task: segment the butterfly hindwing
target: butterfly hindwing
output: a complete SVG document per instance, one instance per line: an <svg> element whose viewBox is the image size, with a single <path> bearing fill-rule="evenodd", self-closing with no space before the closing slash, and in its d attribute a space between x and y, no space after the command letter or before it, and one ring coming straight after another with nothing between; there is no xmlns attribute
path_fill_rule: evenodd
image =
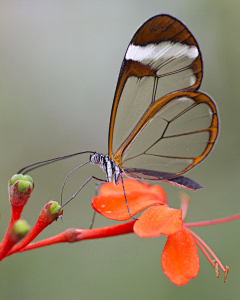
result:
<svg viewBox="0 0 240 300"><path fill-rule="evenodd" d="M115 155L120 155L121 165L124 172L137 175L139 178L149 180L160 180L169 179L180 175L186 172L203 160L209 154L215 143L218 133L218 120L216 107L212 99L207 95L200 92L187 91L185 92L176 92L161 98L153 104L135 128L130 136Z"/></svg>

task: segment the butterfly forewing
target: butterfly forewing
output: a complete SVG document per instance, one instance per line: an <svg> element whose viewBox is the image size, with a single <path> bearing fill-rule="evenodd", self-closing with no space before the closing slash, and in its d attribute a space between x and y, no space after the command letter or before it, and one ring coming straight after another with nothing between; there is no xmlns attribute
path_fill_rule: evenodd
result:
<svg viewBox="0 0 240 300"><path fill-rule="evenodd" d="M115 94L112 110L109 133L109 156L131 177L154 180L162 180L172 178L183 174L205 158L211 150L218 135L218 119L216 106L209 96L196 91L200 85L202 78L202 62L200 50L196 41L188 29L179 21L169 15L159 15L149 20L140 27L133 37L127 49L122 65Z"/></svg>
<svg viewBox="0 0 240 300"><path fill-rule="evenodd" d="M194 38L187 28L179 21L168 15L159 15L149 20L141 26L132 39L127 49L122 65L115 94L112 110L109 133L109 156L111 157L118 148L127 138L138 121L144 114L151 104L163 96L174 91L186 89L196 89L200 85L202 77L202 63L200 50Z"/></svg>

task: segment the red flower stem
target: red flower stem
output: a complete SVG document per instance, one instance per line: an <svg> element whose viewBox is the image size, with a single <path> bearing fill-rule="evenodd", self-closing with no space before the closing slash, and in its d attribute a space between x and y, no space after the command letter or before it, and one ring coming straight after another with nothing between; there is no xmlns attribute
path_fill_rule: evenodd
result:
<svg viewBox="0 0 240 300"><path fill-rule="evenodd" d="M197 222L188 223L184 223L184 226L187 227L194 227L205 226L219 224L232 221L239 219L240 219L240 213L238 214L227 217L213 220Z"/></svg>
<svg viewBox="0 0 240 300"><path fill-rule="evenodd" d="M133 231L133 226L136 221L135 220L129 222L116 225L112 226L105 227L93 229L82 230L81 236L79 237L79 241L89 239L93 239L110 237L125 234L132 233Z"/></svg>
<svg viewBox="0 0 240 300"><path fill-rule="evenodd" d="M49 225L49 223L48 222L44 224L42 223L44 222L37 222L35 225L26 237L14 247L12 249L8 254L7 256L9 256L13 254L14 253L18 252L23 248L29 244L41 231Z"/></svg>
<svg viewBox="0 0 240 300"><path fill-rule="evenodd" d="M191 234L194 238L195 239L200 242L203 247L208 251L219 265L223 271L224 272L226 272L226 270L223 266L219 259L218 258L215 254L205 242L197 235L189 229L187 229Z"/></svg>
<svg viewBox="0 0 240 300"><path fill-rule="evenodd" d="M17 241L12 240L8 235L8 238L6 242L5 241L0 252L0 261L6 256L11 249L16 243Z"/></svg>
<svg viewBox="0 0 240 300"><path fill-rule="evenodd" d="M41 211L39 215L39 217L36 223L32 229L26 237L9 251L8 256L16 252L19 252L21 249L25 247L36 238L39 234L41 232L49 225L54 221L55 221L61 212L51 213L51 208L52 204L56 203L55 200L52 200L46 204Z"/></svg>
<svg viewBox="0 0 240 300"><path fill-rule="evenodd" d="M71 243L76 241L76 235L81 234L81 229L70 228L66 230L57 235L51 237L46 239L29 244L18 252L22 252L31 250L48 246L55 244L68 242Z"/></svg>
<svg viewBox="0 0 240 300"><path fill-rule="evenodd" d="M24 208L24 204L23 206L13 206L12 208L12 212L10 220L10 222L12 225L15 221L19 220L20 217L23 209Z"/></svg>
<svg viewBox="0 0 240 300"><path fill-rule="evenodd" d="M14 185L11 185L11 179L10 177L8 184L9 201L11 205L12 208L10 220L6 233L0 245L0 250L6 247L6 243L8 243L10 231L14 223L20 218L22 211L28 200L30 196L32 191L30 185L28 187L24 192L21 192L18 188L18 181L15 182ZM34 185L33 183L33 187L34 189Z"/></svg>
<svg viewBox="0 0 240 300"><path fill-rule="evenodd" d="M9 234L11 229L14 223L20 218L22 211L24 207L24 205L20 206L12 206L12 210L10 219L9 223L8 228L4 237L0 245L0 250L2 251L4 247L5 249L7 242L8 244Z"/></svg>
<svg viewBox="0 0 240 300"><path fill-rule="evenodd" d="M133 226L135 222L136 221L133 221L129 222L112 226L105 227L93 229L89 229L85 230L77 228L71 228L59 234L44 240L33 243L28 245L24 248L19 251L19 252L23 252L55 244L68 242L69 243L78 242L83 240L92 239L104 238L121 235L131 233L133 232Z"/></svg>

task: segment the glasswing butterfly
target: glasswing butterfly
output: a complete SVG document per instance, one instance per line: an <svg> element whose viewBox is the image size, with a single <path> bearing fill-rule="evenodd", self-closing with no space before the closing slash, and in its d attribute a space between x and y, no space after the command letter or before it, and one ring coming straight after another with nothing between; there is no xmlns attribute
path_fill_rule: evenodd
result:
<svg viewBox="0 0 240 300"><path fill-rule="evenodd" d="M216 104L210 96L198 91L203 77L203 63L201 53L197 42L193 35L183 23L170 15L158 15L149 19L137 30L129 44L122 63L113 102L109 128L108 155L104 155L88 151L83 153L92 153L89 162L100 165L107 177L107 181L113 181L116 185L122 175L135 179L166 182L186 189L193 190L201 188L199 184L183 175L207 157L212 150L217 138L219 130L219 119ZM19 172L31 167L31 169L68 157L64 156L32 165L25 168ZM93 178L98 179L92 175L85 183L78 192ZM69 156L81 154L77 153ZM73 197L64 204L70 201Z"/></svg>

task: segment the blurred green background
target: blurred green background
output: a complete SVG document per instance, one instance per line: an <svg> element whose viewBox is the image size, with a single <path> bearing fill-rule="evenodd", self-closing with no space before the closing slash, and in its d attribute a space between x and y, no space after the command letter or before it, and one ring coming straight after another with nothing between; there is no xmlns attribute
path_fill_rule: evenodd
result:
<svg viewBox="0 0 240 300"><path fill-rule="evenodd" d="M159 13L171 14L185 23L193 33L199 43L203 55L205 71L201 90L211 95L217 102L221 119L221 131L217 145L208 159L187 175L205 187L201 191L188 193L192 199L186 221L198 221L223 217L240 212L239 196L240 104L239 88L240 78L240 1L203 0L93 1L33 1L29 0L15 1L1 1L1 106L0 115L1 152L0 168L1 200L0 204L1 220L1 239L4 235L10 216L7 189L8 178L24 166L42 160L86 150L92 150L107 154L108 125L114 92L122 60L130 39L140 25L147 19ZM224 265L231 266L226 285L223 281L223 273L217 278L205 256L200 252L200 271L198 277L185 286L176 288L163 274L160 264L160 256L167 238L140 239L133 235L78 243L57 245L11 256L0 263L0 300L31 299L213 299L239 299L240 291L239 229L240 221L230 223L193 229L213 249ZM89 155L84 155L31 172L35 182L35 190L22 215L34 226L41 208L51 199L60 200L60 192L65 176L74 168L87 160ZM54 223L41 234L38 239L49 237L71 227L88 228L92 214L90 202L94 194L94 181L86 186L79 196L65 208L63 222ZM70 176L64 192L64 199L68 199L89 176L94 175L104 178L102 171L97 166L87 166ZM163 183L168 196L169 205L179 208L178 188ZM98 228L116 223L98 216L95 224Z"/></svg>

